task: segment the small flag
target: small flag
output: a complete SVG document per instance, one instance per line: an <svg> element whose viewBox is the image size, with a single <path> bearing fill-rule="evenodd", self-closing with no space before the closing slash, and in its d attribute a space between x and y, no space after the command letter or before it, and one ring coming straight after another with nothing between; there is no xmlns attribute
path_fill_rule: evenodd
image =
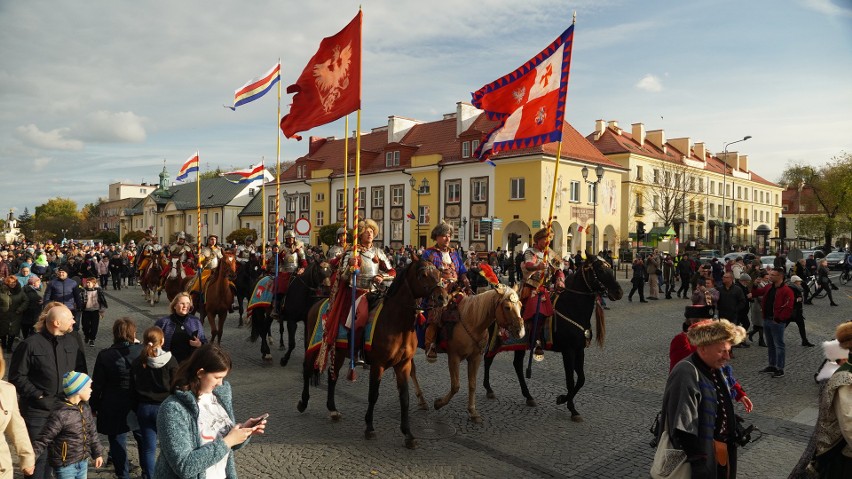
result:
<svg viewBox="0 0 852 479"><path fill-rule="evenodd" d="M197 152L192 156L184 163L179 172L176 178L176 181L184 181L188 178L189 174L195 172L199 170L199 153Z"/></svg>
<svg viewBox="0 0 852 479"><path fill-rule="evenodd" d="M240 106L255 100L265 95L276 83L280 81L280 61L266 73L262 77L253 79L235 91L234 98L234 105L231 107L225 105L225 107L235 111L236 107Z"/></svg>
<svg viewBox="0 0 852 479"><path fill-rule="evenodd" d="M362 13L359 11L355 18L342 30L333 36L325 38L321 41L318 51L311 59L296 82L287 88L287 93L295 93L289 113L280 120L280 128L287 138L302 139L297 133L334 121L360 108L361 86L361 35Z"/></svg>
<svg viewBox="0 0 852 479"><path fill-rule="evenodd" d="M574 30L573 24L540 53L514 71L472 93L472 105L485 111L489 119L502 122L487 135L474 154L483 161L496 152L528 148L552 142L561 141Z"/></svg>
<svg viewBox="0 0 852 479"><path fill-rule="evenodd" d="M408 218L413 220L414 218L415 220L415 215L414 215L413 211L410 211L407 215Z"/></svg>
<svg viewBox="0 0 852 479"><path fill-rule="evenodd" d="M226 180L232 183L239 184L248 184L264 179L264 170L263 163L260 163L247 169L231 171L229 172L221 173L220 176L225 177ZM227 178L226 175L235 175L239 178L235 180Z"/></svg>

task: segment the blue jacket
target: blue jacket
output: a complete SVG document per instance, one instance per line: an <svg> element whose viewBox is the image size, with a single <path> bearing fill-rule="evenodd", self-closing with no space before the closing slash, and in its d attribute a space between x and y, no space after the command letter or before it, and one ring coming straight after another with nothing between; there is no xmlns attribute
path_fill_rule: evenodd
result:
<svg viewBox="0 0 852 479"><path fill-rule="evenodd" d="M197 399L191 391L176 391L161 404L157 418L157 425L160 453L157 459L153 477L160 479L172 479L193 478L204 479L207 468L217 463L227 455L226 478L237 479L233 452L221 438L202 446L198 424L199 409ZM232 391L229 383L225 382L212 392L226 411L231 420L235 422L232 404ZM233 448L238 449L249 442L247 441Z"/></svg>
<svg viewBox="0 0 852 479"><path fill-rule="evenodd" d="M57 301L62 303L67 306L70 310L75 311L76 307L74 289L78 284L73 280L67 277L64 281L57 278L49 282L44 294L43 304L46 305L51 301Z"/></svg>

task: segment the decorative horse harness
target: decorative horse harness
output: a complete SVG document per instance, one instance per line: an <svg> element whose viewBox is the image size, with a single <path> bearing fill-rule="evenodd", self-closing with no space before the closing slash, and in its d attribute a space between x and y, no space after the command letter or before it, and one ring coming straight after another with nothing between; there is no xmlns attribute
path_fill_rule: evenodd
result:
<svg viewBox="0 0 852 479"><path fill-rule="evenodd" d="M597 296L608 292L605 286L599 279L593 265L586 262L579 272L580 275L589 291L580 291L568 288L562 290L568 292L580 295L595 297L595 308L601 308L600 304L597 300ZM590 345L592 337L592 331L586 328L554 308L554 312L558 317L575 326L583 332L586 348ZM605 268L609 268L609 263L603 262ZM602 260L596 258L595 262L601 262ZM555 305L558 299L554 301Z"/></svg>

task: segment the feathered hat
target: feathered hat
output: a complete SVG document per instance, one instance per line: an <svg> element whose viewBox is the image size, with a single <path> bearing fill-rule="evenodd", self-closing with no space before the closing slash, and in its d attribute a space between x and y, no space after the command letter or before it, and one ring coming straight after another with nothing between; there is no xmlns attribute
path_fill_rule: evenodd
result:
<svg viewBox="0 0 852 479"><path fill-rule="evenodd" d="M499 285L499 280L497 276L491 267L486 263L481 263L479 266L480 270L480 274L493 286Z"/></svg>
<svg viewBox="0 0 852 479"><path fill-rule="evenodd" d="M746 338L746 332L744 328L737 326L725 319L719 320L708 320L700 321L690 326L687 332L687 336L691 344L695 346L704 346L718 342L725 341L731 342L733 346L740 343Z"/></svg>

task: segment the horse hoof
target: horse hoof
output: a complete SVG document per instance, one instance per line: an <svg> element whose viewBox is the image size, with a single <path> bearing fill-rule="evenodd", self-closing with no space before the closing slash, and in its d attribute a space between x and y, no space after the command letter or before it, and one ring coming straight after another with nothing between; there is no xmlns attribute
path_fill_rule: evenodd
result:
<svg viewBox="0 0 852 479"><path fill-rule="evenodd" d="M487 399L496 399L496 394L492 391L494 390L489 390L486 395Z"/></svg>
<svg viewBox="0 0 852 479"><path fill-rule="evenodd" d="M435 410L438 410L445 406L446 404L442 402L440 398L438 399L436 399L433 404Z"/></svg>
<svg viewBox="0 0 852 479"><path fill-rule="evenodd" d="M261 357L264 362L271 363L273 358L271 354L265 354Z"/></svg>
<svg viewBox="0 0 852 479"><path fill-rule="evenodd" d="M405 447L408 449L414 449L417 447L417 443L416 439L412 438L406 438L405 441Z"/></svg>
<svg viewBox="0 0 852 479"><path fill-rule="evenodd" d="M306 409L307 405L301 399L297 404L297 408L298 412L303 413Z"/></svg>
<svg viewBox="0 0 852 479"><path fill-rule="evenodd" d="M288 362L287 358L283 357L282 357L279 362L279 363L281 367L285 367L286 366Z"/></svg>
<svg viewBox="0 0 852 479"><path fill-rule="evenodd" d="M560 395L557 397L556 404L559 405L565 404L568 400L568 396L566 395Z"/></svg>
<svg viewBox="0 0 852 479"><path fill-rule="evenodd" d="M376 434L375 431L371 430L367 430L366 432L365 430L365 439L370 440L372 440L376 438Z"/></svg>
<svg viewBox="0 0 852 479"><path fill-rule="evenodd" d="M476 415L474 416L470 416L469 419L472 422L476 424L481 424L483 421L481 417L482 416Z"/></svg>
<svg viewBox="0 0 852 479"><path fill-rule="evenodd" d="M574 422L583 422L584 420L580 414L572 414L571 419Z"/></svg>
<svg viewBox="0 0 852 479"><path fill-rule="evenodd" d="M418 409L421 410L428 411L429 408L427 403L424 401L422 401L418 403Z"/></svg>
<svg viewBox="0 0 852 479"><path fill-rule="evenodd" d="M529 398L527 399L526 400L526 405L530 407L537 407L537 403L534 398Z"/></svg>
<svg viewBox="0 0 852 479"><path fill-rule="evenodd" d="M285 350L286 348L283 344L281 345L279 345L278 350L281 351Z"/></svg>
<svg viewBox="0 0 852 479"><path fill-rule="evenodd" d="M333 422L338 422L342 418L342 414L338 411L334 411L330 412L329 417Z"/></svg>

